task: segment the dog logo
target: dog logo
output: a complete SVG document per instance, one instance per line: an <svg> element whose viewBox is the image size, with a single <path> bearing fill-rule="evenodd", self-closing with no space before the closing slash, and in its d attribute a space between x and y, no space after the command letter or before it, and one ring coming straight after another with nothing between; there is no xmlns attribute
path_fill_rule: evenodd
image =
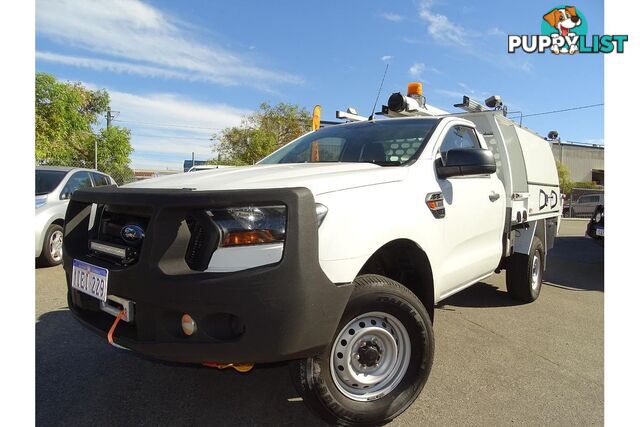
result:
<svg viewBox="0 0 640 427"><path fill-rule="evenodd" d="M625 44L628 40L628 35L601 35L595 34L589 35L586 18L576 6L559 5L542 14L541 25L541 34L508 34L508 53L515 53L518 49L526 53L544 53L550 50L554 55L565 54L572 55L578 53L623 53Z"/></svg>
<svg viewBox="0 0 640 427"><path fill-rule="evenodd" d="M582 24L582 20L577 13L576 7L572 6L566 6L562 8L555 8L543 16L543 19L552 27L557 30L557 34L566 40L577 41L575 29ZM575 42L567 47L567 43L560 49L557 44L553 44L550 49L555 54L566 53L573 54L578 52L578 46Z"/></svg>

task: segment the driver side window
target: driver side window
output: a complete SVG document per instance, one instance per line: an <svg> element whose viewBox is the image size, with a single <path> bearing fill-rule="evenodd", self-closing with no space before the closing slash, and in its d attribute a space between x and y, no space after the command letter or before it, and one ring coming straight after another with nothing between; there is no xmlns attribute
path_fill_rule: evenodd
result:
<svg viewBox="0 0 640 427"><path fill-rule="evenodd" d="M91 179L89 173L85 171L80 171L75 173L70 177L63 190L61 194L61 198L68 198L77 190L82 188L91 187L92 185Z"/></svg>
<svg viewBox="0 0 640 427"><path fill-rule="evenodd" d="M448 151L451 149L460 148L474 148L481 149L479 141L473 129L466 126L457 125L450 128L447 133L440 147L440 153L444 155Z"/></svg>

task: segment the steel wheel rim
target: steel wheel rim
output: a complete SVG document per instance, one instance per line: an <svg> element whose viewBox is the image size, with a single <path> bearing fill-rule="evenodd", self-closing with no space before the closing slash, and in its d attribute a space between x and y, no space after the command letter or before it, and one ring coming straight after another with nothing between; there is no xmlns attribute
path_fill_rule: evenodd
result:
<svg viewBox="0 0 640 427"><path fill-rule="evenodd" d="M537 290L540 284L541 272L541 263L537 251L534 255L532 264L531 279L532 290Z"/></svg>
<svg viewBox="0 0 640 427"><path fill-rule="evenodd" d="M387 395L399 384L407 370L409 364L411 352L411 345L408 333L403 324L395 317L389 314L381 312L370 312L361 315L352 320L341 330L333 344L331 354L331 372L333 381L339 391L352 400L361 401L370 401L379 399ZM379 358L376 363L369 359L371 355L376 353Z"/></svg>
<svg viewBox="0 0 640 427"><path fill-rule="evenodd" d="M63 239L63 235L62 231L57 230L51 234L49 241L49 252L53 260L57 262L62 259L63 252L62 245Z"/></svg>

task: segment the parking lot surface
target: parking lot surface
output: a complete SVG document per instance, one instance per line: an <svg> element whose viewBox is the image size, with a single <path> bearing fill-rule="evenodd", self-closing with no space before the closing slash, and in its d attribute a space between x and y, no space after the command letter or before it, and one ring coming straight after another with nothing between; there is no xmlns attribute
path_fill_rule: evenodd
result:
<svg viewBox="0 0 640 427"><path fill-rule="evenodd" d="M560 236L549 255L544 285L539 299L531 304L517 304L507 296L503 274L495 275L440 303L435 314L436 353L431 375L420 397L404 414L394 421L393 425L540 425L603 425L604 363L604 281L603 248L583 236L586 221L563 221ZM323 425L306 408L291 384L286 364L259 367L248 373L154 362L111 348L106 340L89 332L76 322L66 308L66 291L62 267L36 270L36 422L41 425L308 425Z"/></svg>

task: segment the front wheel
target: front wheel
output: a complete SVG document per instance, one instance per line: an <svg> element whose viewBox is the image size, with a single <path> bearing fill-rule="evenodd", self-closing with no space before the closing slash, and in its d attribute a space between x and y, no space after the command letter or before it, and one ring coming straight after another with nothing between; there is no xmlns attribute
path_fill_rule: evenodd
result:
<svg viewBox="0 0 640 427"><path fill-rule="evenodd" d="M387 423L404 411L419 395L427 380L432 365L434 352L434 339L430 318L424 306L414 294L402 285L385 277L376 275L363 275L354 280L354 290L332 342L317 356L293 362L291 368L293 382L304 401L312 410L329 423L343 425L382 424Z"/></svg>
<svg viewBox="0 0 640 427"><path fill-rule="evenodd" d="M59 225L55 224L51 224L47 230L44 239L42 251L39 260L40 264L44 266L55 266L62 263L63 255L63 228Z"/></svg>

